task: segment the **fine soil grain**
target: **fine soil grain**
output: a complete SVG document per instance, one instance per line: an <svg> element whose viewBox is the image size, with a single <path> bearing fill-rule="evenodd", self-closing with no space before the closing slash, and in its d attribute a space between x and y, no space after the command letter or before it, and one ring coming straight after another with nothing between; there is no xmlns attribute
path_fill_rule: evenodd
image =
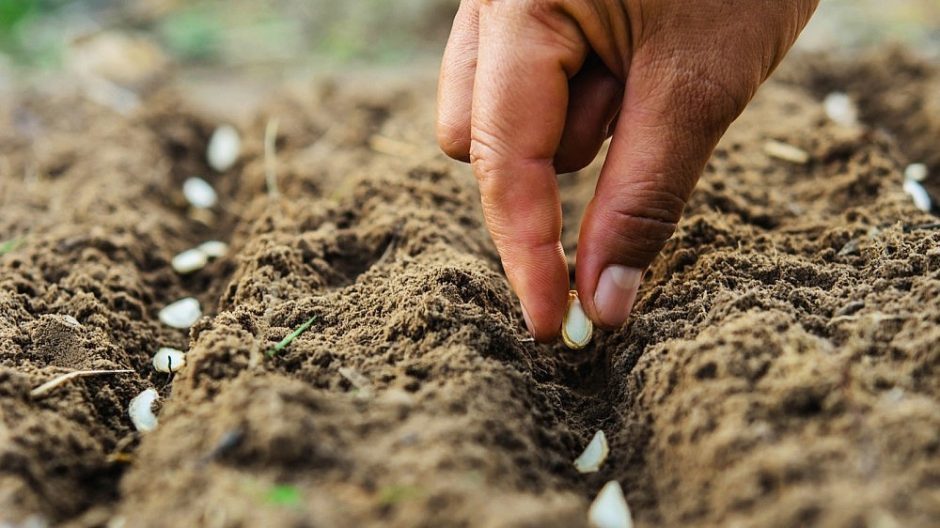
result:
<svg viewBox="0 0 940 528"><path fill-rule="evenodd" d="M17 94L0 109L0 275L0 525L115 526L474 526L585 526L587 506L606 480L621 481L637 526L818 526L851 527L932 526L940 516L940 235L936 217L916 209L901 189L905 164L922 160L940 175L940 161L921 134L940 131L937 68L896 52L848 63L815 57L792 58L733 126L711 159L677 232L647 273L631 321L618 332L599 332L587 350L532 343L482 222L474 180L468 169L442 158L433 143L433 81L430 74L355 73L282 91L239 126L244 144L239 163L223 174L212 172L203 157L216 120L168 87L153 94L131 115L120 115L73 94ZM559 178L566 221L563 239L573 273L578 220L592 195L599 164ZM230 243L230 253L190 276L175 275L168 262L176 253L213 238ZM848 128L827 121L820 100L831 90L847 91L861 104L862 125ZM205 316L188 332L160 325L159 308L186 295L199 298ZM158 429L136 434L126 412L130 399L149 386L159 390ZM571 464L598 428L606 431L612 453L598 474L580 475ZM190 209L181 193L182 181L197 174L216 187L221 203L209 211ZM154 371L149 360L162 345L188 350L186 366L172 378ZM134 369L134 373L82 377L35 398L29 391L62 373L91 369ZM804 149L811 160L802 166L767 156L762 145L771 138ZM312 316L312 326L276 355L267 351ZM276 161L265 157L264 130L277 119ZM277 195L270 194L266 169L276 165Z"/></svg>

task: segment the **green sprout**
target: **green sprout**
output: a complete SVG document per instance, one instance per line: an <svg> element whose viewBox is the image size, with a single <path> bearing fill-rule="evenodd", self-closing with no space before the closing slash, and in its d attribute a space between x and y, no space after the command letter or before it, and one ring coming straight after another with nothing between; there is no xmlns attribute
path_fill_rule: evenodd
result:
<svg viewBox="0 0 940 528"><path fill-rule="evenodd" d="M281 484L271 487L266 495L267 502L279 506L293 507L298 506L301 502L301 493L295 486Z"/></svg>
<svg viewBox="0 0 940 528"><path fill-rule="evenodd" d="M16 238L0 243L0 257L14 250L19 246L23 239Z"/></svg>
<svg viewBox="0 0 940 528"><path fill-rule="evenodd" d="M397 485L389 485L382 488L379 493L379 503L384 506L392 506L402 502L412 500L418 498L423 494L423 490L418 487L409 485Z"/></svg>
<svg viewBox="0 0 940 528"><path fill-rule="evenodd" d="M266 354L268 357L272 357L285 348L295 339L308 329L312 325L316 318L316 315L314 315L299 327L274 346L272 349L268 350Z"/></svg>

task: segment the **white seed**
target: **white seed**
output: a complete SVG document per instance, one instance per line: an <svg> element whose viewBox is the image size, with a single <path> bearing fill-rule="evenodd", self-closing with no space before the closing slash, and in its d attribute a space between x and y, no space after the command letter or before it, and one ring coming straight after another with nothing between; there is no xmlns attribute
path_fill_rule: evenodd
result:
<svg viewBox="0 0 940 528"><path fill-rule="evenodd" d="M64 315L63 320L67 325L74 328L78 328L82 326L80 322L77 319L70 315Z"/></svg>
<svg viewBox="0 0 940 528"><path fill-rule="evenodd" d="M926 180L928 175L928 169L926 165L922 163L912 163L906 167L904 173L905 179L918 182L922 182Z"/></svg>
<svg viewBox="0 0 940 528"><path fill-rule="evenodd" d="M916 181L908 179L904 181L903 188L906 193L911 197L916 207L922 211L926 212L930 212L932 207L932 201L929 195L923 186Z"/></svg>
<svg viewBox="0 0 940 528"><path fill-rule="evenodd" d="M224 172L233 166L238 160L240 153L240 138L237 130L230 125L222 125L215 129L210 139L207 150L207 161L212 168L219 172Z"/></svg>
<svg viewBox="0 0 940 528"><path fill-rule="evenodd" d="M184 251L173 257L171 264L174 270L180 274L186 274L191 273L203 268L207 264L208 260L206 253L199 248Z"/></svg>
<svg viewBox="0 0 940 528"><path fill-rule="evenodd" d="M609 447L603 430L598 430L595 434L591 441L578 458L574 462L576 469L581 473L590 473L597 472L609 454Z"/></svg>
<svg viewBox="0 0 940 528"><path fill-rule="evenodd" d="M185 353L175 348L164 347L159 349L153 357L152 363L155 370L166 373L175 372L180 369L185 365Z"/></svg>
<svg viewBox="0 0 940 528"><path fill-rule="evenodd" d="M199 302L195 298L189 297L174 302L162 309L159 313L159 317L160 321L169 326L180 329L187 329L193 325L202 315Z"/></svg>
<svg viewBox="0 0 940 528"><path fill-rule="evenodd" d="M203 252L209 259L219 258L223 257L228 251L228 245L224 242L213 240L199 245L197 249Z"/></svg>
<svg viewBox="0 0 940 528"><path fill-rule="evenodd" d="M218 202L218 196L215 190L209 183L202 179L197 177L192 177L185 180L183 187L183 193L189 203L194 207L201 209L207 209L212 207Z"/></svg>
<svg viewBox="0 0 940 528"><path fill-rule="evenodd" d="M589 525L595 528L632 528L632 517L628 506L619 483L614 480L607 483L601 490L591 505L588 514Z"/></svg>
<svg viewBox="0 0 940 528"><path fill-rule="evenodd" d="M767 140L764 145L764 152L770 157L797 164L806 164L810 158L809 154L805 151L799 148L789 144L774 140Z"/></svg>
<svg viewBox="0 0 940 528"><path fill-rule="evenodd" d="M591 340L593 332L593 325L584 312L577 294L576 290L570 290L568 304L562 325L562 337L565 344L572 349L580 349L585 347Z"/></svg>
<svg viewBox="0 0 940 528"><path fill-rule="evenodd" d="M145 390L131 400L129 407L129 415L133 424L138 431L147 432L154 430L158 426L158 421L152 410L152 405L159 397L157 392L154 389L150 388Z"/></svg>
<svg viewBox="0 0 940 528"><path fill-rule="evenodd" d="M840 92L834 92L827 95L823 102L825 112L828 118L834 122L842 126L851 127L858 124L858 110L851 98L847 94Z"/></svg>

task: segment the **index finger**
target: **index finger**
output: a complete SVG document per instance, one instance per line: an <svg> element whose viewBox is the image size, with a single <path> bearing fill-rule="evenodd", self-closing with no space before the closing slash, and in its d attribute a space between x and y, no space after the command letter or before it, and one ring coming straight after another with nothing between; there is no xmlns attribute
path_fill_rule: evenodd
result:
<svg viewBox="0 0 940 528"><path fill-rule="evenodd" d="M568 80L580 68L588 49L577 25L567 15L540 6L535 2L488 2L480 6L478 62L473 92L470 159L479 182L484 215L509 280L520 299L530 332L541 342L558 336L567 300L569 282L566 262L560 241L562 218L553 160L564 130L568 99Z"/></svg>

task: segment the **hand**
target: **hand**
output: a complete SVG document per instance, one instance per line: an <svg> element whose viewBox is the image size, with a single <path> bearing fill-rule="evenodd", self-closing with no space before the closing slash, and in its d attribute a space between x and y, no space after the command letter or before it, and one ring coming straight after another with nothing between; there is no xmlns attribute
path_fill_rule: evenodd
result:
<svg viewBox="0 0 940 528"><path fill-rule="evenodd" d="M562 223L556 173L578 170L591 162L608 136L614 136L594 196L587 209L579 236L576 283L584 309L592 320L605 327L622 326L631 311L642 274L674 231L686 201L718 140L790 48L817 5L818 0L462 0L443 59L438 96L438 141L450 157L470 162L479 182L485 218L510 282L519 297L529 330L541 342L558 336L570 284L560 238Z"/></svg>

